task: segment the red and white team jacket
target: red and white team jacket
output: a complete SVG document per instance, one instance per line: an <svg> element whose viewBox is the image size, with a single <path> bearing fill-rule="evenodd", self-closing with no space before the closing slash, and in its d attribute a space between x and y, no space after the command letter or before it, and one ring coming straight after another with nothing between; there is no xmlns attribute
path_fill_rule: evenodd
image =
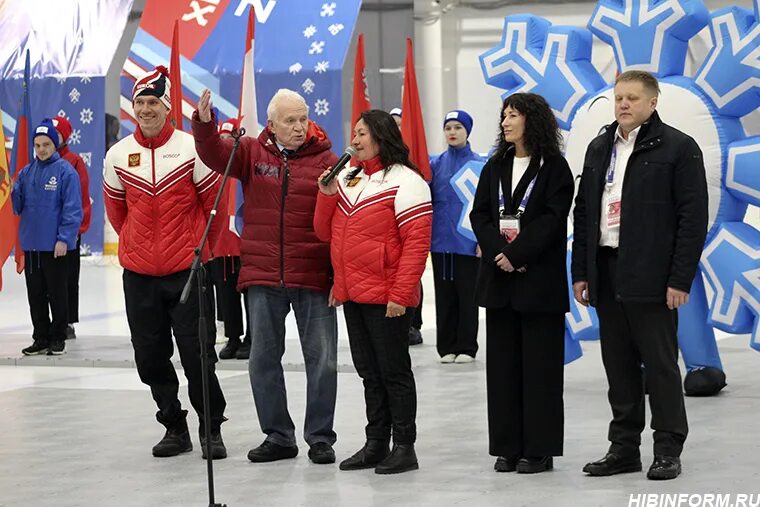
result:
<svg viewBox="0 0 760 507"><path fill-rule="evenodd" d="M125 269L146 275L163 276L190 268L194 255L194 249L202 236L207 218L210 213L222 177L204 165L196 155L194 140L190 134L174 130L168 122L156 138L144 138L138 126L135 133L116 143L106 154L104 174L105 207L109 220L119 236L119 261ZM215 219L209 238L218 238L221 222ZM203 261L209 259L210 248L204 248Z"/></svg>
<svg viewBox="0 0 760 507"><path fill-rule="evenodd" d="M356 168L347 168L338 175L339 187L337 194L329 196L319 192L314 220L315 232L320 239L331 242L331 259L334 272L333 296L338 300L369 304L386 304L390 301L409 307L417 307L420 299L420 280L425 268L431 240L432 208L429 186L418 173L403 165L393 165L386 172L379 167L373 167L369 160L370 174L364 169L349 183L345 177Z"/></svg>

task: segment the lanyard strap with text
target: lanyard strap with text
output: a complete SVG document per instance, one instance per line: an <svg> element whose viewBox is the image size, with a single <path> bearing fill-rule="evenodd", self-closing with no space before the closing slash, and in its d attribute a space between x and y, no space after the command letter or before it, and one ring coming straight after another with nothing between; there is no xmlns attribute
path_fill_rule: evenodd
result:
<svg viewBox="0 0 760 507"><path fill-rule="evenodd" d="M538 175L537 173L530 182L522 199L519 206L516 214L518 217L522 215L526 208L531 194L537 179ZM503 190L501 181L499 185L498 199L499 213L502 217L505 213L505 202Z"/></svg>
<svg viewBox="0 0 760 507"><path fill-rule="evenodd" d="M606 185L610 187L613 183L615 170L616 159L617 155L616 142L613 144L610 162L607 172L606 179Z"/></svg>

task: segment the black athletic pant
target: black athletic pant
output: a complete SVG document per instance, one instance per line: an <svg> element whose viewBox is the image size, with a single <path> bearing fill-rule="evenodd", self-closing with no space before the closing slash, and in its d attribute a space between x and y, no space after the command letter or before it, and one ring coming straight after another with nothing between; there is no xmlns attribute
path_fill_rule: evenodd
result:
<svg viewBox="0 0 760 507"><path fill-rule="evenodd" d="M176 341L181 363L188 382L189 398L203 425L202 375L198 331L199 310L197 286L194 282L187 303L183 305L178 301L189 273L189 269L162 277L143 275L124 269L123 279L127 316L131 333L137 368L141 381L150 387L154 399L159 409L157 419L168 428L180 423L184 416L178 397L179 382L171 358L173 354L172 332ZM207 335L205 350L207 356L212 431L217 430L222 423L226 403L215 372L216 354L214 350L215 330L213 307L207 285L204 299Z"/></svg>
<svg viewBox="0 0 760 507"><path fill-rule="evenodd" d="M33 325L33 340L48 344L55 341L64 341L68 319L68 295L67 280L68 276L67 255L55 258L52 251L25 251L25 267L24 271L31 317Z"/></svg>
<svg viewBox="0 0 760 507"><path fill-rule="evenodd" d="M437 348L439 356L443 357L448 354L466 354L475 358L478 348L477 340L478 326L478 307L475 301L475 292L479 261L478 257L454 254L432 253L432 259L435 289L436 325Z"/></svg>
<svg viewBox="0 0 760 507"><path fill-rule="evenodd" d="M80 263L80 253L81 235L78 235L75 249L67 251L68 279L68 323L71 324L79 322L79 293Z"/></svg>
<svg viewBox="0 0 760 507"><path fill-rule="evenodd" d="M236 256L216 257L208 263L210 276L216 290L217 307L220 311L221 320L224 322L225 336L231 339L238 339L244 334L243 323L243 312L241 304L241 296L237 289L240 267L240 257Z"/></svg>

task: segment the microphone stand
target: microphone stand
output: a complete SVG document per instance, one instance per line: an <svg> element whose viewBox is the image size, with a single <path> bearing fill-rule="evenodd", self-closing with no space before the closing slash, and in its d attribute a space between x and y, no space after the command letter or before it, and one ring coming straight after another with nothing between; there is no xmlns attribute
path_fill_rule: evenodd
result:
<svg viewBox="0 0 760 507"><path fill-rule="evenodd" d="M208 340L205 311L204 298L206 272L201 262L201 256L209 234L212 222L217 213L217 208L226 185L234 155L240 143L240 139L245 133L245 129L241 128L233 131L232 135L234 142L227 165L203 234L199 245L195 249L195 255L186 284L183 289L180 300L180 304L186 304L194 278L197 284L199 307L198 334L200 345L200 356L201 364L205 439L206 443L205 448L207 467L209 502L209 507L226 507L226 504L215 503L214 495L213 458L211 451L211 432L209 383L207 366L208 360L207 354Z"/></svg>

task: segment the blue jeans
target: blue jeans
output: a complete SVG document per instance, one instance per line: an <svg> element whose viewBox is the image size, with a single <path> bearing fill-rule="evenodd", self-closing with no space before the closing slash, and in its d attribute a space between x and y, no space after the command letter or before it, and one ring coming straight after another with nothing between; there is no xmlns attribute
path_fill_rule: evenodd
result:
<svg viewBox="0 0 760 507"><path fill-rule="evenodd" d="M281 361L285 350L285 319L292 306L295 313L304 360L307 383L306 412L304 426L304 440L311 446L318 442L335 443L336 437L333 427L337 386L337 320L335 308L328 307L328 294L306 289L296 289L253 286L248 288L248 308L252 332L252 342L249 365L249 372L254 400L261 429L267 435L266 440L284 446L296 446L294 424L288 411L286 391Z"/></svg>

